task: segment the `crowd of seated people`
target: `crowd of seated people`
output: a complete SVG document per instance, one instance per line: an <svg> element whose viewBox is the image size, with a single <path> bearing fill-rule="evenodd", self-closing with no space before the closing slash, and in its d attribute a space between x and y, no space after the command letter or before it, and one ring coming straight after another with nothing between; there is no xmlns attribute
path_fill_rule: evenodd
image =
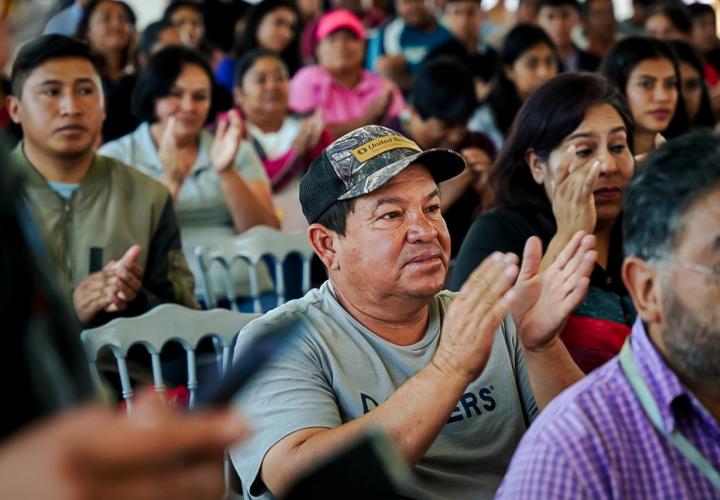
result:
<svg viewBox="0 0 720 500"><path fill-rule="evenodd" d="M43 13L43 35L12 40L17 3L0 0L0 66L7 68L0 93L5 103L0 116L0 214L10 239L1 251L0 321L13 331L3 375L20 382L10 393L27 398L0 433L0 497L134 498L208 498L222 485L221 455L228 448L246 499L283 497L315 466L375 428L384 433L422 498L720 498L720 135L720 45L713 6L670 0L632 0L633 16L621 21L611 0L524 0L513 13L501 1L489 12L479 0L260 0L166 0L157 18L146 20L122 0L75 0ZM200 270L187 249L229 241L260 225L285 233L303 232L323 269L313 273L315 288L252 321L236 335L235 358L281 324L296 340L233 400L249 423L226 409L187 415L147 393L128 419L94 401L78 333L124 317L137 317L166 302L198 310ZM240 303L252 301L247 268L212 269L213 287L231 283ZM258 287L268 292L277 277L261 262ZM34 463L46 447L49 460ZM41 473L48 484L32 482Z"/></svg>

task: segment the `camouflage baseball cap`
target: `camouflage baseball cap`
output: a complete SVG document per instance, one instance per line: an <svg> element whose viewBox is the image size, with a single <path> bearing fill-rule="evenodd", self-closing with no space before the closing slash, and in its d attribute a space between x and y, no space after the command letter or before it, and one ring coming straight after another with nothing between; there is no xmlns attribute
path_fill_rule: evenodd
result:
<svg viewBox="0 0 720 500"><path fill-rule="evenodd" d="M378 125L368 125L348 133L330 144L313 163L301 182L299 196L303 212L309 223L314 223L336 201L354 198L370 193L378 189L403 170L413 163L420 163L427 168L437 183L456 176L465 169L465 161L461 155L448 149L433 149L422 151L417 144L393 130Z"/></svg>

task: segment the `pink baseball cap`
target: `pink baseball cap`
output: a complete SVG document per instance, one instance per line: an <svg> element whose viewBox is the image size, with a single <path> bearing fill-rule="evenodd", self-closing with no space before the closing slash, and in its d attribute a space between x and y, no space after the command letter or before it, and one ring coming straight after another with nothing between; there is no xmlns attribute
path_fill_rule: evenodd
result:
<svg viewBox="0 0 720 500"><path fill-rule="evenodd" d="M355 14L348 10L344 9L338 9L330 12L322 16L318 23L315 35L316 42L319 42L334 32L343 29L351 30L359 39L364 39L365 35L364 28L361 21Z"/></svg>

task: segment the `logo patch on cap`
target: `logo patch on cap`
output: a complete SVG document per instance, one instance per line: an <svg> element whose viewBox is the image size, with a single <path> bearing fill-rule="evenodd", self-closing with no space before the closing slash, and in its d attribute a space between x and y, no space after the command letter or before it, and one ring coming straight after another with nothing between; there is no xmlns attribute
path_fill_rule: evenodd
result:
<svg viewBox="0 0 720 500"><path fill-rule="evenodd" d="M351 153L359 163L363 163L373 158L378 155L390 150L401 148L413 149L420 152L421 150L416 143L404 137L397 135L389 135L375 139L352 150Z"/></svg>

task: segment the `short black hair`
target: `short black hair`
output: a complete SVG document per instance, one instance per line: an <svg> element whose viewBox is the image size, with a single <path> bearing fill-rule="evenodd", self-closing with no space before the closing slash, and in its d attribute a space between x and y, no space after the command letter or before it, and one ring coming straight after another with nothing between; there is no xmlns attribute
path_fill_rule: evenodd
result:
<svg viewBox="0 0 720 500"><path fill-rule="evenodd" d="M21 98L23 84L34 69L49 60L61 58L82 58L90 62L97 73L101 74L98 59L88 45L76 39L55 34L41 36L25 44L18 53L12 67L11 78L11 92L16 98Z"/></svg>
<svg viewBox="0 0 720 500"><path fill-rule="evenodd" d="M623 222L624 251L627 256L636 256L646 260L661 259L674 249L682 236L683 228L683 218L689 208L706 194L720 186L720 138L708 131L699 131L669 141L650 154L643 167L639 169L625 191Z"/></svg>
<svg viewBox="0 0 720 500"><path fill-rule="evenodd" d="M477 106L477 101L473 76L469 69L456 58L448 56L440 56L424 63L414 76L410 101L413 107L422 119L436 118L448 124L461 124L465 125Z"/></svg>
<svg viewBox="0 0 720 500"><path fill-rule="evenodd" d="M592 3L594 0L584 0L581 5L580 7L580 11L581 15L584 20L587 20L590 12L590 8ZM613 1L611 0L604 0L610 3L613 7L614 9Z"/></svg>
<svg viewBox="0 0 720 500"><path fill-rule="evenodd" d="M571 6L579 12L580 10L580 6L577 0L539 0L537 7L538 11L544 7L557 7L567 5Z"/></svg>
<svg viewBox="0 0 720 500"><path fill-rule="evenodd" d="M265 58L272 58L280 62L287 72L287 66L281 57L277 53L264 49L253 49L242 56L237 62L235 66L233 80L233 87L242 87L242 81L245 75L253 66L258 59Z"/></svg>
<svg viewBox="0 0 720 500"><path fill-rule="evenodd" d="M142 33L139 41L138 48L139 53L149 56L151 53L153 48L165 30L176 28L169 20L162 19L149 24L148 24Z"/></svg>
<svg viewBox="0 0 720 500"><path fill-rule="evenodd" d="M140 120L152 123L156 121L155 110L155 103L158 98L167 97L185 65L195 65L201 68L209 78L210 84L209 90L212 91L214 83L213 71L205 57L199 51L183 46L170 46L162 49L152 55L147 65L141 74L137 82L131 98L131 112Z"/></svg>
<svg viewBox="0 0 720 500"><path fill-rule="evenodd" d="M694 3L687 6L687 11L690 17L693 21L702 16L709 14L713 15L713 17L716 17L716 13L711 5L697 2L699 3Z"/></svg>
<svg viewBox="0 0 720 500"><path fill-rule="evenodd" d="M320 215L316 222L335 232L340 236L344 237L346 235L347 225L347 216L354 211L356 198L350 198L352 199L339 200L334 203L324 212Z"/></svg>
<svg viewBox="0 0 720 500"><path fill-rule="evenodd" d="M628 144L632 144L632 119L623 98L614 85L601 76L591 73L576 72L559 74L539 87L526 101L515 118L511 131L502 148L491 173L491 179L496 206L528 207L549 212L551 205L543 187L534 180L525 159L527 151L532 149L545 162L553 150L582 123L588 110L595 106L605 104L612 106L623 121L628 133Z"/></svg>
<svg viewBox="0 0 720 500"><path fill-rule="evenodd" d="M671 138L688 131L689 125L682 96L681 85L681 77L675 53L667 42L649 36L628 36L614 44L606 56L599 70L602 75L615 84L622 94L626 96L628 79L634 68L643 61L657 59L666 59L670 61L674 68L677 81L678 98L675 112L667 128L662 135Z"/></svg>

